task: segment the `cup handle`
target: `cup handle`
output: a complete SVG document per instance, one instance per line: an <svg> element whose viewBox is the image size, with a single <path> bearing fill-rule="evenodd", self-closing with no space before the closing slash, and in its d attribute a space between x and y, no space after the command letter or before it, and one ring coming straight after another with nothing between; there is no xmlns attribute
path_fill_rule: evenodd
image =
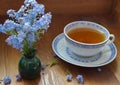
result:
<svg viewBox="0 0 120 85"><path fill-rule="evenodd" d="M109 41L106 43L107 45L113 43L115 41L115 37L114 34L110 34Z"/></svg>
<svg viewBox="0 0 120 85"><path fill-rule="evenodd" d="M116 41L115 40L115 38L114 34L110 34L109 40L112 42Z"/></svg>

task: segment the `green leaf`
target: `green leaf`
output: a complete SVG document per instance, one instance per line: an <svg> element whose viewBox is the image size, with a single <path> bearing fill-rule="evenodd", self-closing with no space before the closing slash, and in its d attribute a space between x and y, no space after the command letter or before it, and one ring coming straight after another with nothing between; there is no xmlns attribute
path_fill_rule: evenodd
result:
<svg viewBox="0 0 120 85"><path fill-rule="evenodd" d="M58 63L56 59L54 59L54 61L53 59L49 65L51 67L57 64Z"/></svg>
<svg viewBox="0 0 120 85"><path fill-rule="evenodd" d="M66 74L71 74L71 73L67 68Z"/></svg>
<svg viewBox="0 0 120 85"><path fill-rule="evenodd" d="M8 33L6 34L13 35L17 35L17 32L14 30L10 30L6 32Z"/></svg>

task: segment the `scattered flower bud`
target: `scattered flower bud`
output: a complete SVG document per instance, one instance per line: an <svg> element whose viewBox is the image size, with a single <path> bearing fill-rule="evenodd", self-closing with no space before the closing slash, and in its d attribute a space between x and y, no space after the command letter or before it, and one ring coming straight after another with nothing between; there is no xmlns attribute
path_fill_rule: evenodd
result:
<svg viewBox="0 0 120 85"><path fill-rule="evenodd" d="M3 83L6 85L11 83L11 79L10 76L5 76L3 80Z"/></svg>
<svg viewBox="0 0 120 85"><path fill-rule="evenodd" d="M22 79L21 75L19 74L17 75L16 76L16 80L19 81Z"/></svg>
<svg viewBox="0 0 120 85"><path fill-rule="evenodd" d="M45 73L46 72L41 72L41 75L44 75Z"/></svg>
<svg viewBox="0 0 120 85"><path fill-rule="evenodd" d="M100 72L103 70L101 68L97 68L97 71Z"/></svg>
<svg viewBox="0 0 120 85"><path fill-rule="evenodd" d="M73 74L67 74L66 79L67 77L67 81L72 81L73 76L71 75Z"/></svg>
<svg viewBox="0 0 120 85"><path fill-rule="evenodd" d="M43 70L47 67L46 66L42 61L41 65L41 69Z"/></svg>
<svg viewBox="0 0 120 85"><path fill-rule="evenodd" d="M81 75L77 75L76 80L77 78L78 83L79 83L83 84L84 82L83 76Z"/></svg>

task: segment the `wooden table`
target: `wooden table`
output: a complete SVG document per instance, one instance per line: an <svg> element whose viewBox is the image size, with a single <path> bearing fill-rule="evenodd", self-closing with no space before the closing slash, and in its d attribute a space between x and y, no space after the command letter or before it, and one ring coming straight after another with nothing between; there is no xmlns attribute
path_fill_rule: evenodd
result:
<svg viewBox="0 0 120 85"><path fill-rule="evenodd" d="M84 85L120 85L120 52L119 54L120 48L120 25L112 19L111 20L111 15L110 17L106 15L102 16L90 16L70 15L72 16L64 15L53 15L52 23L51 23L50 27L43 37L36 43L36 47L38 51L38 54L37 54L43 63L48 64L53 60L56 59L58 63L55 65L51 67L48 66L44 71L45 74L43 75L42 73L41 77L37 78L33 80L27 80L23 79L20 81L16 81L16 76L18 73L18 63L21 57L21 54L15 49L5 43L5 39L8 37L0 33L0 77L1 81L4 77L4 76L9 75L12 79L11 85L81 85L77 82L76 77L79 74L83 75L84 81ZM99 23L107 28L110 32L114 34L116 38L114 44L116 45L118 53L116 58L114 61L107 65L99 67L102 70L100 71L99 72L97 67L91 68L76 66L66 62L61 59L57 56L55 54L52 49L52 42L55 37L59 34L63 32L63 30L64 26L70 22L75 21L77 20L86 20L93 21ZM66 73L68 69L72 74L73 76L73 78L71 82L68 82L66 79ZM3 16L0 21L3 22L5 19L5 17ZM3 85L2 81L0 84L1 85Z"/></svg>

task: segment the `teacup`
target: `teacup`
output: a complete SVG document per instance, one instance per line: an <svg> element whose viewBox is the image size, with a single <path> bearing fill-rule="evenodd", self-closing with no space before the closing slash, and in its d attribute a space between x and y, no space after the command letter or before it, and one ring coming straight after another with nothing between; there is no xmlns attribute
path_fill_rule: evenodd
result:
<svg viewBox="0 0 120 85"><path fill-rule="evenodd" d="M74 54L85 57L92 56L93 56L99 53L105 46L106 45L110 44L111 43L115 40L115 36L114 35L109 33L109 32L106 28L101 25L94 22L86 21L75 21L73 22L72 22L68 24L64 27L64 32L66 44L67 46Z"/></svg>

